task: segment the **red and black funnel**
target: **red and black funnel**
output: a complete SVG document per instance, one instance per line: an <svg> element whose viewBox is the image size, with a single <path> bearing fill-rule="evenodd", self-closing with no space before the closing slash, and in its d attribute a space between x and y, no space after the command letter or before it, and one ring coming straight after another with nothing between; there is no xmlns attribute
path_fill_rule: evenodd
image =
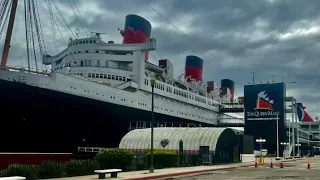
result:
<svg viewBox="0 0 320 180"><path fill-rule="evenodd" d="M150 22L143 18L137 15L129 14L131 15L127 15L125 19L125 25L124 30L120 32L123 37L123 44L135 44L142 43L146 42L146 39L150 37L152 28ZM145 57L146 62L148 59L148 52L146 52Z"/></svg>
<svg viewBox="0 0 320 180"><path fill-rule="evenodd" d="M221 82L221 96L223 96L227 94L229 89L231 95L230 100L231 104L234 100L234 83L235 85L234 81L233 81L229 79L222 79Z"/></svg>
<svg viewBox="0 0 320 180"><path fill-rule="evenodd" d="M208 81L207 84L207 92L209 93L214 90L214 81Z"/></svg>
<svg viewBox="0 0 320 180"><path fill-rule="evenodd" d="M190 82L191 80L198 81L202 81L203 65L203 60L196 56L190 55L186 57L185 72L185 77L187 82Z"/></svg>

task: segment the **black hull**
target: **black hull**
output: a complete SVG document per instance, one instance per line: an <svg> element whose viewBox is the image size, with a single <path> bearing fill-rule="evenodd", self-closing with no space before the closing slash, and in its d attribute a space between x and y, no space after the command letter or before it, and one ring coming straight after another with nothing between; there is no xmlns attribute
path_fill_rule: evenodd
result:
<svg viewBox="0 0 320 180"><path fill-rule="evenodd" d="M27 85L19 83L0 80L0 96L1 128L0 135L1 139L0 152L75 152L79 146L100 147L105 147L109 148L118 147L121 139L129 130L130 121L148 121L152 118L150 112L108 103L77 96ZM180 124L185 127L189 123L201 124L203 127L212 125L199 123L183 119L155 113L155 122L161 122L174 123L175 127Z"/></svg>

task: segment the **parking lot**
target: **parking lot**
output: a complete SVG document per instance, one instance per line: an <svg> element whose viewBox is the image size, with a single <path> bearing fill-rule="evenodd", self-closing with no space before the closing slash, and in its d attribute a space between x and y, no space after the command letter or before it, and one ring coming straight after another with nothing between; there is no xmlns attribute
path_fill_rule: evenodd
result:
<svg viewBox="0 0 320 180"><path fill-rule="evenodd" d="M267 163L256 168L254 166L250 167L241 168L235 169L214 171L210 173L203 174L195 176L183 177L171 178L169 179L184 180L198 180L213 179L234 180L253 180L262 179L275 180L280 179L291 180L304 179L315 180L319 180L320 176L320 158L309 158L310 166L311 164L311 169L307 169L308 159L303 159L295 161L287 162L283 163L285 168L279 168L279 162L274 162L274 167L270 169L270 163Z"/></svg>

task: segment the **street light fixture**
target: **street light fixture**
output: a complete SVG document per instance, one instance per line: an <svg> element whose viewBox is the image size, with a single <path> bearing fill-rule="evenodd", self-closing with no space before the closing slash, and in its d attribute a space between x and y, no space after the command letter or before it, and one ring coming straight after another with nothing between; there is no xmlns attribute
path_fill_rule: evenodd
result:
<svg viewBox="0 0 320 180"><path fill-rule="evenodd" d="M255 140L257 141L255 142L260 143L260 164L262 164L262 143L265 143L266 141L266 139L262 139L260 136L260 138Z"/></svg>
<svg viewBox="0 0 320 180"><path fill-rule="evenodd" d="M154 163L153 148L153 143L154 145L153 139L153 135L154 135L153 131L154 121L154 87L156 83L156 80L155 79L151 79L152 95L151 114L152 112L151 117L151 143L150 160L150 168L149 172L152 173L154 172L154 165L153 167Z"/></svg>
<svg viewBox="0 0 320 180"><path fill-rule="evenodd" d="M299 158L300 156L300 151L299 147L301 146L300 142L299 144L295 144L296 148L297 146L297 152L298 150L297 155Z"/></svg>
<svg viewBox="0 0 320 180"><path fill-rule="evenodd" d="M290 144L286 142L285 142L283 142L279 143L283 146L286 146ZM283 154L283 158L285 158L285 154ZM289 154L289 156L290 156L290 155Z"/></svg>
<svg viewBox="0 0 320 180"><path fill-rule="evenodd" d="M276 134L277 146L277 155L276 159L280 159L279 154L279 117L277 116L279 116L277 113L276 118L276 122L277 120L276 125L276 130L277 136Z"/></svg>

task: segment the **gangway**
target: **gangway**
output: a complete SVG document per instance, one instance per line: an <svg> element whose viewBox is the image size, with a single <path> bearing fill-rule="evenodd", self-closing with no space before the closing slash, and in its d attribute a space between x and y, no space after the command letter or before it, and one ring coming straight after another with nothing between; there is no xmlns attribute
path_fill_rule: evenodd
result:
<svg viewBox="0 0 320 180"><path fill-rule="evenodd" d="M223 113L240 113L242 112L243 114L244 110L244 106L243 103L222 103L219 107L219 111Z"/></svg>

